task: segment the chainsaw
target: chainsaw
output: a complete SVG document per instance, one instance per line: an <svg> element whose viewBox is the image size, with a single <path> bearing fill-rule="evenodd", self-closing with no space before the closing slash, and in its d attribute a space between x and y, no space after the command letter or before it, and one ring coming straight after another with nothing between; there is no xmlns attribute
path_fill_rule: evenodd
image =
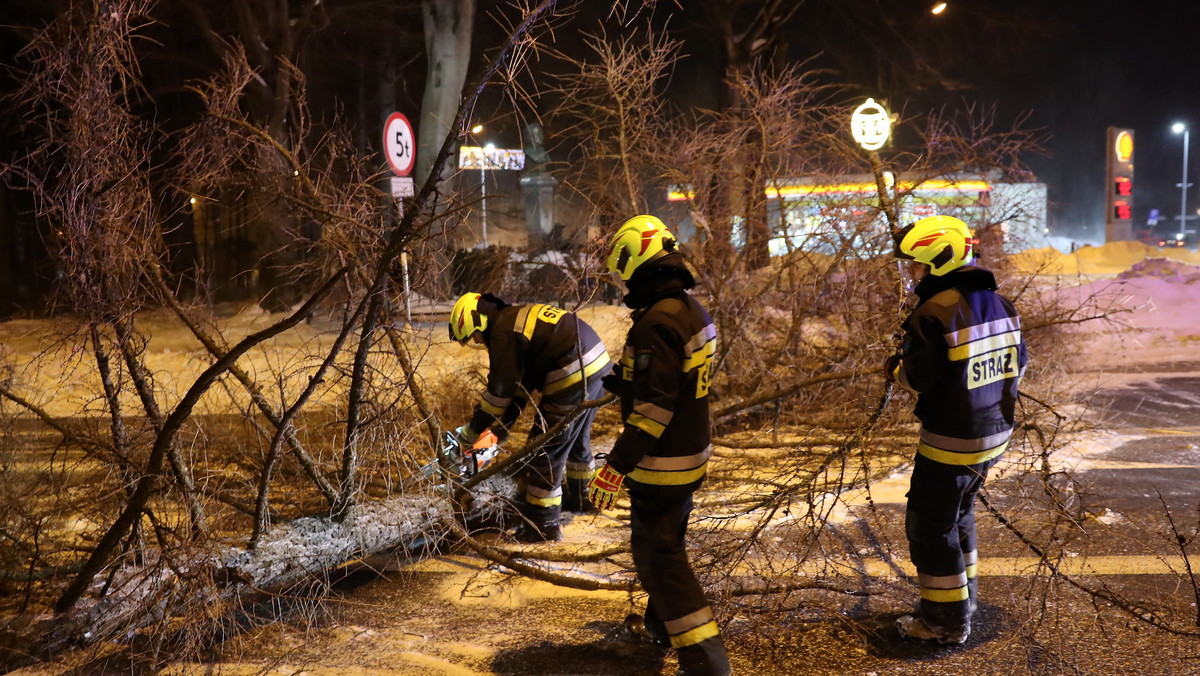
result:
<svg viewBox="0 0 1200 676"><path fill-rule="evenodd" d="M446 431L443 435L443 443L438 460L422 465L419 474L427 478L434 476L442 462L455 473L458 478L463 479L473 476L484 469L498 456L500 449L497 436L490 430L486 430L469 449L464 449L458 440L455 431Z"/></svg>

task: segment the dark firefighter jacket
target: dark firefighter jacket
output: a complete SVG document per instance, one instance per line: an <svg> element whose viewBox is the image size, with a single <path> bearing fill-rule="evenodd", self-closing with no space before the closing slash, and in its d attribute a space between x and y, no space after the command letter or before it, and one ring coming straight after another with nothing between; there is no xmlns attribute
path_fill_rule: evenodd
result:
<svg viewBox="0 0 1200 676"><path fill-rule="evenodd" d="M544 303L524 306L505 306L491 314L484 336L490 363L487 387L474 411L470 425L477 434L490 427L502 436L516 420L533 392L541 391L540 409L548 416L565 415L584 399L585 389L580 385L585 377L592 380L601 378L611 370L611 362L605 347L593 329L574 314Z"/></svg>
<svg viewBox="0 0 1200 676"><path fill-rule="evenodd" d="M702 481L711 451L708 393L716 344L716 330L709 314L686 290L694 285L694 279L678 255L672 255L655 264L655 269L640 271L630 281L631 293L625 297L626 304L635 309L618 369L620 378L615 387L620 398L624 427L607 460L614 469L626 475L633 484L694 490Z"/></svg>
<svg viewBox="0 0 1200 676"><path fill-rule="evenodd" d="M968 265L941 276L926 275L916 287L919 303L903 324L904 340L900 362L894 374L898 383L918 394L915 413L922 425L918 453L932 460L951 465L972 465L1000 456L1007 446L1013 425L1019 382L1027 361L1027 350L1021 335L1019 316L1010 301L996 292L997 286L992 272Z"/></svg>

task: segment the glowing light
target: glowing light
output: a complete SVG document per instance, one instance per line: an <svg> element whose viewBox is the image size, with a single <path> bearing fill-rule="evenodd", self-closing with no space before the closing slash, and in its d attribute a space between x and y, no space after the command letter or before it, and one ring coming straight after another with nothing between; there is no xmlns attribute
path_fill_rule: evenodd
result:
<svg viewBox="0 0 1200 676"><path fill-rule="evenodd" d="M1186 125L1180 122L1177 122L1172 125L1172 131L1175 133L1181 133L1187 129Z"/></svg>
<svg viewBox="0 0 1200 676"><path fill-rule="evenodd" d="M931 13L935 15L939 15L945 11L948 5L945 1L937 4L931 9Z"/></svg>
<svg viewBox="0 0 1200 676"><path fill-rule="evenodd" d="M1127 162L1132 158L1134 146L1133 136L1126 131L1122 131L1117 134L1115 145L1115 151L1117 159L1121 162Z"/></svg>
<svg viewBox="0 0 1200 676"><path fill-rule="evenodd" d="M801 197L809 195L876 194L879 187L873 182L853 183L783 185L765 188L764 194L767 198L772 199ZM965 180L957 181L946 179L931 179L917 184L911 181L900 181L896 183L897 189L902 191L967 193L972 192L986 192L992 189L989 183L983 180ZM694 191L676 188L668 192L668 201L685 201L694 198Z"/></svg>
<svg viewBox="0 0 1200 676"><path fill-rule="evenodd" d="M472 126L471 132L474 134L478 134L483 131L484 128L482 124L480 124L473 127Z"/></svg>
<svg viewBox="0 0 1200 676"><path fill-rule="evenodd" d="M890 134L891 121L888 112L879 104L871 98L856 108L851 117L851 133L856 142L866 150L877 150L885 144Z"/></svg>

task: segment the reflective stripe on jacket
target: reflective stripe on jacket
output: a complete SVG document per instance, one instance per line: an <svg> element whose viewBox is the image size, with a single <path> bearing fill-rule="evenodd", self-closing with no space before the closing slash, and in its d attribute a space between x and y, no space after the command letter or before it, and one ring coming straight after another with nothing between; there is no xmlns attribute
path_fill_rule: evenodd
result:
<svg viewBox="0 0 1200 676"><path fill-rule="evenodd" d="M589 381L601 378L611 370L611 362L605 347L593 329L574 314L547 304L535 304L524 306L506 306L490 318L484 336L490 363L487 387L475 409L471 422L472 429L478 433L492 426L498 419L502 428L507 429L518 417L534 390L543 393L538 407L565 412L583 400L585 393L581 385L586 377Z"/></svg>
<svg viewBox="0 0 1200 676"><path fill-rule="evenodd" d="M1013 426L1019 382L1028 359L1016 310L1010 301L997 292L993 274L981 268L967 266L940 276L926 275L915 289L921 301L903 324L904 344L895 380L918 395L915 412L922 425L918 452L931 460L952 465L973 465L997 457L1006 449Z"/></svg>
<svg viewBox="0 0 1200 676"><path fill-rule="evenodd" d="M716 330L708 313L690 294L680 291L632 313L633 322L618 367L622 379L621 405L624 428L608 458L608 463L636 484L695 488L703 478L711 451L708 394L717 342Z"/></svg>

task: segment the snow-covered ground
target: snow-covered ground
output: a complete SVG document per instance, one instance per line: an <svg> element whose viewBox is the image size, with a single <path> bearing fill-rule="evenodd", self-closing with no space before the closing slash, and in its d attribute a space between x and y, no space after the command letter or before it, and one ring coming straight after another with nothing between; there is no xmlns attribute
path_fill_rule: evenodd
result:
<svg viewBox="0 0 1200 676"><path fill-rule="evenodd" d="M441 556L386 573L413 582L412 598L378 598L373 591L361 599L348 592L347 604L365 609L360 613L350 612L317 629L269 628L249 633L237 643L247 656L244 662L238 650L227 650L212 664L175 664L171 673L243 673L370 674L455 674L522 673L480 671L478 667L512 651L535 650L539 641L575 642L590 618L606 618L633 607L626 593L607 591L581 592L510 576L472 555ZM1108 309L1120 309L1113 323L1079 325L1080 359L1095 362L1095 379L1106 387L1148 378L1144 366L1200 361L1200 253L1175 249L1161 252L1133 241L1063 252L1050 248L1024 252L1012 258L1019 271L1045 275L1069 303L1086 298L1100 298ZM206 364L198 345L181 331L167 329L154 333L156 367L186 382ZM576 553L627 539L627 525L613 513L579 518L565 530L565 543L542 547ZM429 346L421 361L421 372L432 379L484 355L449 344L440 324L427 327ZM613 351L619 350L628 322L628 311L620 307L596 306L581 311ZM1103 430L1081 436L1061 459L1075 467L1121 442L1126 436ZM20 355L36 355L46 348L32 337L37 322L23 321L0 324L0 344ZM907 481L899 475L873 486L873 500L878 503L901 503ZM270 317L248 308L230 319L245 334L269 323ZM325 340L318 326L304 327L279 339L293 344ZM563 673L598 673L579 667L564 664ZM47 402L47 406L68 408L74 403L64 399ZM546 564L551 568L574 569L572 562ZM391 618L383 630L376 621L381 613ZM65 375L70 355L62 355ZM518 628L511 618L523 617Z"/></svg>

